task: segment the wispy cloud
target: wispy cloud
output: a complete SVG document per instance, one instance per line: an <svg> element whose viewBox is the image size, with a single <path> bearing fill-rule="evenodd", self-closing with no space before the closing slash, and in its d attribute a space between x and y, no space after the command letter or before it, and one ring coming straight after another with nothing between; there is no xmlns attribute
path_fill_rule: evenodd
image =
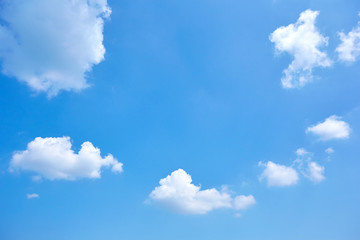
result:
<svg viewBox="0 0 360 240"><path fill-rule="evenodd" d="M32 199L41 197L39 195L35 193L30 193L32 194L28 194L26 195L27 199Z"/></svg>

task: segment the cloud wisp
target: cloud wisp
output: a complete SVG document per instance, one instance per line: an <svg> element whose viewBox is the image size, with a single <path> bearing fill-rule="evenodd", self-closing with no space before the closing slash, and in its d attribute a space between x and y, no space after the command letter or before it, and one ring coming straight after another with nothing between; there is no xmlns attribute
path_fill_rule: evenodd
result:
<svg viewBox="0 0 360 240"><path fill-rule="evenodd" d="M83 143L79 152L75 154L72 149L72 145L69 137L61 137L55 138L51 137L45 138L37 137L27 145L27 150L15 152L12 157L10 164L10 171L28 171L36 174L36 178L40 176L47 179L52 180L62 179L67 180L75 180L81 178L92 178L96 179L101 177L101 168L106 167L111 167L112 171L119 173L123 171L123 164L119 162L110 154L103 158L101 157L99 148L94 147L92 143L88 142Z"/></svg>
<svg viewBox="0 0 360 240"><path fill-rule="evenodd" d="M300 14L300 16L296 23L280 27L273 32L269 37L270 41L275 44L275 48L279 53L286 52L292 56L293 60L286 70L283 71L284 75L281 80L283 88L297 88L302 87L313 79L312 70L316 67L328 67L332 65L332 61L328 57L326 53L321 51L319 47L328 46L328 38L323 36L318 30L314 24L319 13L318 11L306 10Z"/></svg>
<svg viewBox="0 0 360 240"><path fill-rule="evenodd" d="M325 152L328 154L332 154L336 151L332 148L330 147L326 149L325 148Z"/></svg>
<svg viewBox="0 0 360 240"><path fill-rule="evenodd" d="M318 183L324 180L325 178L324 174L325 170L325 167L320 165L316 162L312 161L313 154L309 152L308 152L303 148L299 148L296 152L297 157L293 164L297 166L298 171L306 178L313 182Z"/></svg>
<svg viewBox="0 0 360 240"><path fill-rule="evenodd" d="M336 139L345 139L349 138L351 129L348 123L340 119L342 119L343 118L335 115L332 115L323 121L306 129L306 133L311 133L315 135L322 141L326 141Z"/></svg>
<svg viewBox="0 0 360 240"><path fill-rule="evenodd" d="M213 210L223 208L238 210L245 210L256 203L255 198L251 195L246 196L244 195L233 197L231 195L226 189L218 190L214 188L202 190L200 186L193 185L191 176L182 169L178 169L166 177L160 180L160 186L156 187L150 194L150 198L156 203L175 212L183 214L205 214Z"/></svg>
<svg viewBox="0 0 360 240"><path fill-rule="evenodd" d="M94 65L99 63L104 59L105 49L103 42L103 33L104 19L108 18L111 12L106 0L21 0L6 0L1 3L0 16L0 57L2 73L25 83L36 92L45 92L50 97L57 95L61 91L79 91L89 86L86 80L86 73L90 71Z"/></svg>
<svg viewBox="0 0 360 240"><path fill-rule="evenodd" d="M28 194L26 195L27 199L32 199L41 197L39 195L35 193L30 193L32 194Z"/></svg>

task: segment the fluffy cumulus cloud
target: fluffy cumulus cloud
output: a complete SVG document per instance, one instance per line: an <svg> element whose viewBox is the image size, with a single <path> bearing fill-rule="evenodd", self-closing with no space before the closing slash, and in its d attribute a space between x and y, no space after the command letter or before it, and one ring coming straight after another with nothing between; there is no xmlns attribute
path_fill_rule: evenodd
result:
<svg viewBox="0 0 360 240"><path fill-rule="evenodd" d="M313 126L307 128L306 132L311 133L319 137L319 139L324 141L328 140L337 139L344 139L349 138L350 132L350 128L349 124L344 121L341 120L342 118L338 116L334 115L332 115L323 122L317 124Z"/></svg>
<svg viewBox="0 0 360 240"><path fill-rule="evenodd" d="M349 33L340 32L339 35L341 42L341 43L337 48L336 50L338 54L339 59L343 61L350 62L354 62L360 55L360 23L359 21L357 27L353 28ZM359 15L360 17L360 12Z"/></svg>
<svg viewBox="0 0 360 240"><path fill-rule="evenodd" d="M78 91L89 86L85 78L87 73L92 69L93 65L101 62L104 58L105 49L103 45L103 31L104 19L108 17L111 12L106 0L4 0L0 5L0 57L3 75L14 77L30 86L35 92L45 92L52 97L62 90L71 90Z"/></svg>
<svg viewBox="0 0 360 240"><path fill-rule="evenodd" d="M287 26L283 26L275 30L270 36L270 41L274 43L275 47L278 52L286 52L293 56L293 60L286 70L283 71L284 75L281 80L284 88L291 88L302 87L308 82L312 80L312 69L316 67L328 67L332 65L332 61L328 57L326 53L321 51L319 47L327 46L328 42L328 38L320 34L315 25L315 21L319 13L318 11L306 10L300 14L299 18L295 24L291 24Z"/></svg>
<svg viewBox="0 0 360 240"><path fill-rule="evenodd" d="M150 195L151 199L161 205L174 211L184 214L205 214L212 210L222 208L231 208L237 210L245 210L256 202L254 197L251 195L247 196L241 195L234 198L224 189L220 191L213 188L211 189L201 190L201 187L193 184L191 176L181 169L178 169L165 178L160 180L160 185L153 190Z"/></svg>
<svg viewBox="0 0 360 240"><path fill-rule="evenodd" d="M35 193L30 193L32 194L28 194L26 195L27 199L32 199L41 197L39 195Z"/></svg>
<svg viewBox="0 0 360 240"><path fill-rule="evenodd" d="M101 157L99 148L94 147L92 143L88 142L83 143L79 152L75 154L72 149L72 145L69 137L45 138L37 137L27 145L27 150L15 152L12 157L10 164L10 171L27 171L32 172L39 176L52 180L58 179L73 180L81 178L101 178L101 167L111 167L113 172L123 172L122 163L119 162L110 154L103 158Z"/></svg>
<svg viewBox="0 0 360 240"><path fill-rule="evenodd" d="M259 165L265 168L261 176L260 175L260 180L264 179L268 180L267 181L268 186L289 186L297 184L299 180L299 177L297 172L294 168L290 166L286 166L274 163L271 161L266 162L268 163L264 163L260 162Z"/></svg>

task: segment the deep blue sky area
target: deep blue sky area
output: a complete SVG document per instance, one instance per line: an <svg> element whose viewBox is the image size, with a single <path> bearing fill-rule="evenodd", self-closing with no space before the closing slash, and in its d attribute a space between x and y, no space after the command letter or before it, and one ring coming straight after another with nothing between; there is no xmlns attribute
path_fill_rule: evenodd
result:
<svg viewBox="0 0 360 240"><path fill-rule="evenodd" d="M103 43L106 50L104 60L85 73L85 78L90 87L77 91L61 91L55 96L49 96L44 92L37 92L17 77L3 71L0 78L0 239L7 240L135 239L210 240L320 240L360 240L360 190L359 186L360 178L360 58L352 62L339 61L336 49L341 43L339 32L347 33L356 27L359 21L360 1L354 0L297 0L221 1L205 0L192 1L107 0L112 11L110 17L104 20ZM27 150L27 144L37 137L59 137L70 136L74 152L78 153L83 142L88 141L101 150L102 157L110 153L123 164L123 173L115 174L108 167L101 168L101 178L57 179L32 180L33 171L8 171L14 152ZM328 45L319 47L333 63L328 67L314 67L312 71L313 79L303 87L290 89L283 88L281 82L283 72L293 60L293 54L276 51L274 43L269 40L270 34L280 27L295 23L301 13L308 9L319 12L315 24L319 33L328 38ZM216 209L205 214L183 214L171 210L152 200L149 194L159 185L159 181L178 169L184 169L192 178L192 183L204 189L227 187L231 195L253 195L257 203L238 214L232 208ZM325 168L322 182L310 181L299 172L299 182L290 186L271 186L261 176L265 168L258 165L270 161L282 165L293 166L298 148L304 148L311 153L311 159ZM305 129L323 121L333 115L338 116L350 126L349 136L342 139L323 140ZM36 193L41 197L30 199L25 196L30 193ZM324 151L330 147L335 151L331 155ZM6 60L0 58L0 67Z"/></svg>

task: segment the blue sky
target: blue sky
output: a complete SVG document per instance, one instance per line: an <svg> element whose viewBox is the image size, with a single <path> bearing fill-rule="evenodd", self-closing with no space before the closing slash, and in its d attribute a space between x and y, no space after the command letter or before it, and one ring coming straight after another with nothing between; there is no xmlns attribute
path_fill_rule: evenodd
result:
<svg viewBox="0 0 360 240"><path fill-rule="evenodd" d="M355 0L305 1L264 0L258 1L126 1L97 0L88 1L0 0L0 137L0 239L54 239L175 239L319 240L353 240L359 238L360 164L360 81L360 2ZM284 85L285 69L290 69L291 85Z"/></svg>

